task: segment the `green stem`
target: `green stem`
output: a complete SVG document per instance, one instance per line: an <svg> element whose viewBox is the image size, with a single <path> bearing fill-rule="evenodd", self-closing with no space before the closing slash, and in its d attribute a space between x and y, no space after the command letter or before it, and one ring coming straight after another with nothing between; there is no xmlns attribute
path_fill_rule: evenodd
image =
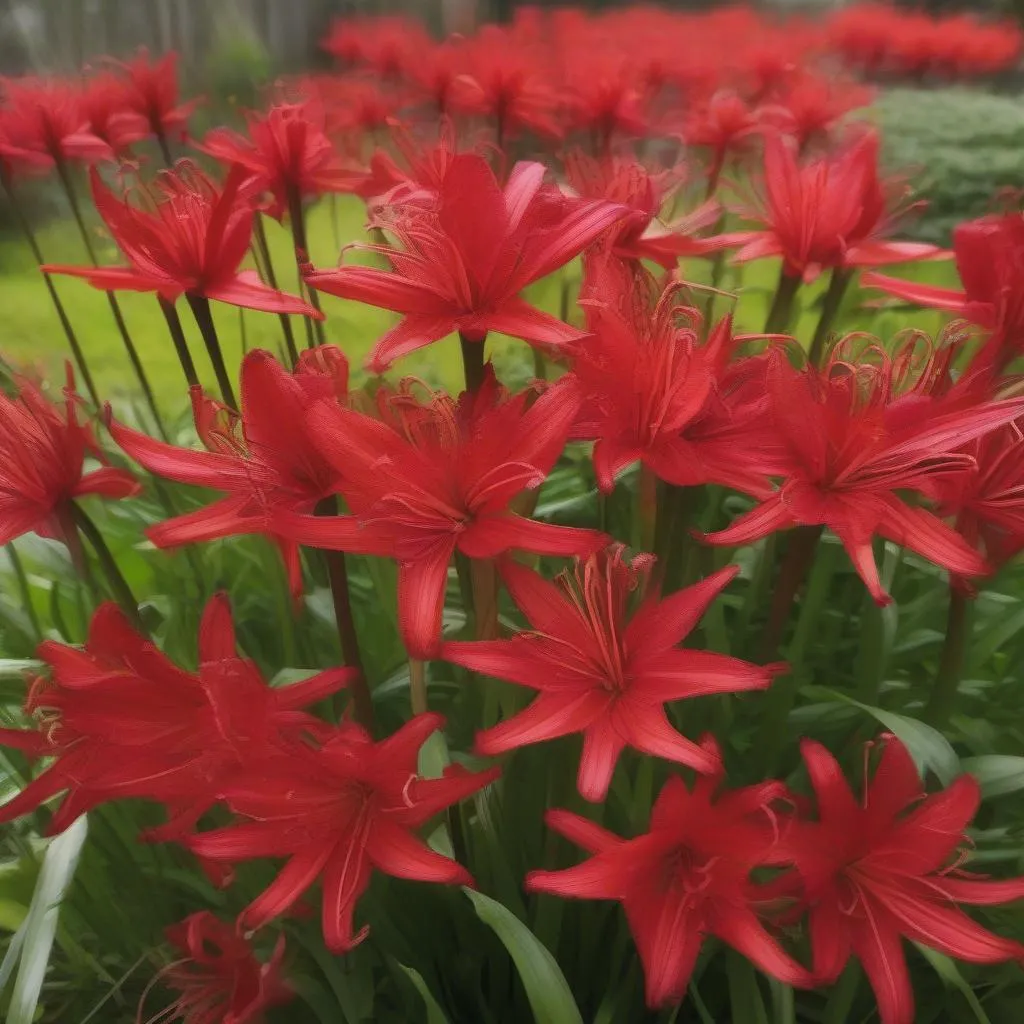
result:
<svg viewBox="0 0 1024 1024"><path fill-rule="evenodd" d="M309 253L302 197L299 189L293 187L288 190L289 217L297 262L308 258ZM310 303L318 313L322 312L317 291L306 285L299 265L299 276L300 286L307 296ZM316 333L316 345L322 345L326 341L322 320L315 320L312 325Z"/></svg>
<svg viewBox="0 0 1024 1024"><path fill-rule="evenodd" d="M26 571L19 555L13 543L8 543L7 552L15 578L24 610L28 618L33 634L37 639L41 639L43 635L41 627L33 601Z"/></svg>
<svg viewBox="0 0 1024 1024"><path fill-rule="evenodd" d="M173 155L170 149L169 141L163 131L159 131L156 136L159 147L164 161L165 167L169 169L173 167L174 163Z"/></svg>
<svg viewBox="0 0 1024 1024"><path fill-rule="evenodd" d="M658 479L654 473L644 462L640 465L637 498L638 502L639 550L646 552L654 552L658 515Z"/></svg>
<svg viewBox="0 0 1024 1024"><path fill-rule="evenodd" d="M230 378L225 365L210 307L209 300L205 297L186 292L186 297L202 336L218 382L223 401L234 410L238 408Z"/></svg>
<svg viewBox="0 0 1024 1024"><path fill-rule="evenodd" d="M262 213L257 213L254 220L256 246L261 256L268 283L276 290L280 290L278 284L271 256ZM290 316L280 312L279 317L289 357L293 367L298 363L298 353Z"/></svg>
<svg viewBox="0 0 1024 1024"><path fill-rule="evenodd" d="M945 727L954 709L971 631L970 614L971 600L959 590L950 588L950 593L945 636L937 675L923 715L925 721L937 728Z"/></svg>
<svg viewBox="0 0 1024 1024"><path fill-rule="evenodd" d="M852 1019L850 1013L859 987L861 976L861 971L856 961L850 960L847 964L845 969L831 991L822 1018L822 1024L845 1024Z"/></svg>
<svg viewBox="0 0 1024 1024"><path fill-rule="evenodd" d="M760 645L760 661L767 661L775 656L784 634L794 603L811 567L823 530L822 526L798 526L792 531L786 551L781 564L769 611L769 616L762 635Z"/></svg>
<svg viewBox="0 0 1024 1024"><path fill-rule="evenodd" d="M477 339L460 332L460 344L464 370L466 391L471 392L477 391L483 382L485 369L484 350L486 335Z"/></svg>
<svg viewBox="0 0 1024 1024"><path fill-rule="evenodd" d="M409 658L410 702L413 715L425 713L428 709L426 677L426 661Z"/></svg>
<svg viewBox="0 0 1024 1024"><path fill-rule="evenodd" d="M820 315L814 333L808 355L809 362L815 366L820 366L826 353L825 344L851 280L851 271L841 267L837 267L832 270L829 284L823 299Z"/></svg>
<svg viewBox="0 0 1024 1024"><path fill-rule="evenodd" d="M494 559L471 559L470 564L470 572L476 640L492 640L497 638L499 633L498 612L498 578Z"/></svg>
<svg viewBox="0 0 1024 1024"><path fill-rule="evenodd" d="M765 698L759 739L754 748L763 751L764 770L769 776L778 771L778 761L789 742L790 734L787 727L789 715L795 706L800 687L808 680L804 664L807 650L815 636L821 614L826 606L839 546L832 544L818 544L813 564L802 601L793 640L786 652L789 665L788 672L773 682Z"/></svg>
<svg viewBox="0 0 1024 1024"><path fill-rule="evenodd" d="M168 436L156 403L154 393L124 319L118 300L112 291L106 291L106 296L113 317L135 375L159 433L166 440ZM66 164L61 160L57 160L55 165L91 264L95 267L99 265Z"/></svg>
<svg viewBox="0 0 1024 1024"><path fill-rule="evenodd" d="M159 296L158 300L165 319L177 354L189 387L199 387L199 382L197 372L187 344L182 325L175 304Z"/></svg>
<svg viewBox="0 0 1024 1024"><path fill-rule="evenodd" d="M139 606L113 555L99 530L85 511L72 502L70 506L72 519L79 532L89 543L98 559L116 600L134 627L142 634L149 635L139 613Z"/></svg>
<svg viewBox="0 0 1024 1024"><path fill-rule="evenodd" d="M65 309L49 274L43 272L44 281L72 353L78 373L96 409L101 408L101 402L83 352ZM31 251L38 267L42 267L46 262L28 220L24 214L13 191L7 172L0 170L0 179L8 204ZM0 161L1 169L4 161Z"/></svg>
<svg viewBox="0 0 1024 1024"><path fill-rule="evenodd" d="M792 316L794 301L801 284L801 278L787 274L784 265L781 270L773 301L766 320L764 333L769 335L786 333Z"/></svg>
<svg viewBox="0 0 1024 1024"><path fill-rule="evenodd" d="M345 552L325 550L322 553L330 586L339 639L345 665L356 670L357 675L351 687L356 720L372 733L374 724L374 714L372 698L365 675L353 613ZM337 514L338 508L337 498L331 496L318 504L315 514L328 516Z"/></svg>

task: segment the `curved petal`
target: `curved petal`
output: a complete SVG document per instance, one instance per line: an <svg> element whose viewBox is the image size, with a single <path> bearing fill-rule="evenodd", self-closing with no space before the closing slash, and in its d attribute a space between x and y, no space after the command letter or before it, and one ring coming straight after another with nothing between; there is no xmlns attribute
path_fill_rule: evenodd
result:
<svg viewBox="0 0 1024 1024"><path fill-rule="evenodd" d="M244 513L249 500L244 497L231 496L214 502L204 508L182 515L147 528L146 535L157 547L166 548L229 537L263 532L267 527L267 518Z"/></svg>
<svg viewBox="0 0 1024 1024"><path fill-rule="evenodd" d="M406 879L444 884L472 884L469 872L458 862L433 851L422 841L408 831L379 816L373 823L366 848L366 855L376 868L394 877Z"/></svg>
<svg viewBox="0 0 1024 1024"><path fill-rule="evenodd" d="M546 812L544 819L547 826L569 841L592 853L596 853L619 846L623 841L620 837L582 816L562 809L551 809Z"/></svg>
<svg viewBox="0 0 1024 1024"><path fill-rule="evenodd" d="M824 825L841 829L852 828L865 814L858 804L838 763L831 753L821 744L813 740L805 739L799 744L817 802L819 819Z"/></svg>
<svg viewBox="0 0 1024 1024"><path fill-rule="evenodd" d="M426 660L436 656L440 646L442 621L448 570L455 546L454 537L436 541L417 559L399 563L397 592L399 626L403 641L411 657Z"/></svg>
<svg viewBox="0 0 1024 1024"><path fill-rule="evenodd" d="M299 297L283 292L263 283L254 271L244 271L239 273L232 279L207 288L201 293L209 299L244 308L273 313L302 315L317 320L323 320L325 315Z"/></svg>
<svg viewBox="0 0 1024 1024"><path fill-rule="evenodd" d="M129 471L111 467L104 467L83 476L71 494L76 497L92 494L96 494L113 499L122 499L138 495L142 489L141 484Z"/></svg>
<svg viewBox="0 0 1024 1024"><path fill-rule="evenodd" d="M710 929L720 938L739 952L763 972L786 984L801 987L813 987L815 980L813 974L788 955L768 933L752 911L739 907L729 907L728 912L715 914L709 923Z"/></svg>
<svg viewBox="0 0 1024 1024"><path fill-rule="evenodd" d="M894 278L884 275L870 272L862 275L860 282L861 288L876 288L894 296L924 307L939 309L963 316L966 310L967 296L963 291Z"/></svg>
<svg viewBox="0 0 1024 1024"><path fill-rule="evenodd" d="M267 889L247 906L240 917L247 926L255 929L260 928L288 910L315 881L334 853L336 857L338 852L328 845L312 845L293 855Z"/></svg>
<svg viewBox="0 0 1024 1024"><path fill-rule="evenodd" d="M389 557L394 557L394 543L391 537L373 526L364 526L352 516L320 516L301 514L284 510L274 511L271 523L273 531L306 546L353 553Z"/></svg>
<svg viewBox="0 0 1024 1024"><path fill-rule="evenodd" d="M542 693L525 709L504 722L477 733L475 747L481 754L494 755L523 746L556 738L586 729L607 708L608 697L591 691L582 694L566 696Z"/></svg>
<svg viewBox="0 0 1024 1024"><path fill-rule="evenodd" d="M409 315L379 338L366 362L367 368L376 373L382 373L397 359L443 338L454 332L457 326L457 320L448 312L437 316L427 317L416 315Z"/></svg>
<svg viewBox="0 0 1024 1024"><path fill-rule="evenodd" d="M722 771L721 757L679 734L669 722L661 706L640 706L628 700L619 700L612 714L612 720L629 745L644 753L688 766L702 774L716 774Z"/></svg>
<svg viewBox="0 0 1024 1024"><path fill-rule="evenodd" d="M720 545L740 546L762 538L777 531L795 526L797 522L783 503L779 495L774 495L737 519L727 529L704 535L703 540L708 543Z"/></svg>
<svg viewBox="0 0 1024 1024"><path fill-rule="evenodd" d="M487 330L521 339L533 344L558 346L573 343L588 337L588 332L574 327L555 317L536 308L517 295L504 300L496 310L479 316L480 322Z"/></svg>
<svg viewBox="0 0 1024 1024"><path fill-rule="evenodd" d="M858 922L852 934L852 946L864 969L875 995L883 1024L914 1024L914 997L900 936L888 915L872 902L862 902L865 918Z"/></svg>
<svg viewBox="0 0 1024 1024"><path fill-rule="evenodd" d="M589 529L556 525L528 519L510 513L505 515L489 516L476 519L458 538L458 548L471 558L493 558L512 550L520 550L543 555L575 556L585 558L608 544L608 536Z"/></svg>
<svg viewBox="0 0 1024 1024"><path fill-rule="evenodd" d="M627 744L626 737L616 728L613 720L616 716L614 710L612 715L603 714L598 717L584 730L582 751L577 778L578 791L583 798L595 803L603 802L607 796L616 764L622 751Z"/></svg>

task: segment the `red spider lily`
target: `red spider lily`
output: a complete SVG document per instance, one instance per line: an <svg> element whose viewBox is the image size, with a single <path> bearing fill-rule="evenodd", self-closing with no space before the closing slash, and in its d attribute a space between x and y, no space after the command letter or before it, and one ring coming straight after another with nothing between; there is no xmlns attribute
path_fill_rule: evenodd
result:
<svg viewBox="0 0 1024 1024"><path fill-rule="evenodd" d="M608 245L616 256L627 261L652 260L668 270L675 269L680 257L704 255L716 250L716 245L696 237L696 233L717 220L721 208L716 201L710 199L684 216L666 224L657 219L667 192L665 176L652 174L639 162L617 158L594 159L577 150L567 155L564 162L569 184L576 193L585 199L604 200L621 205L628 211L609 233Z"/></svg>
<svg viewBox="0 0 1024 1024"><path fill-rule="evenodd" d="M687 145L707 152L709 192L713 192L723 168L729 156L745 153L750 147L751 140L764 129L756 113L737 93L730 91L715 92L706 102L691 107L682 126L682 136Z"/></svg>
<svg viewBox="0 0 1024 1024"><path fill-rule="evenodd" d="M308 100L301 103L275 104L264 114L250 113L246 116L249 138L227 128L217 128L209 132L198 149L214 157L228 167L238 163L251 173L259 190L270 193L272 201L267 210L269 215L280 221L289 209L290 197L297 195L302 198L333 192L354 192L365 178L365 172L340 157L324 130L324 115L318 105Z"/></svg>
<svg viewBox="0 0 1024 1024"><path fill-rule="evenodd" d="M327 947L335 953L350 951L366 937L368 927L354 931L353 918L358 899L366 889L374 869L395 877L438 883L472 885L472 879L462 865L431 850L415 833L435 815L486 786L500 774L497 768L475 774L451 765L440 779L423 779L417 775L417 755L429 735L445 724L440 715L422 714L405 723L395 734L376 744L358 725L345 725L317 749L298 745L285 755L253 765L245 777L225 788L224 799L242 822L191 837L188 844L195 853L214 861L235 862L268 857L289 857L276 879L240 916L247 927L259 928L288 910L319 876L323 881L322 927Z"/></svg>
<svg viewBox="0 0 1024 1024"><path fill-rule="evenodd" d="M653 1008L683 999L704 938L711 934L740 952L761 970L788 985L810 986L813 976L782 949L760 923L755 909L763 890L749 878L754 869L784 862L775 855L779 815L771 804L788 796L784 786L776 781L719 793L723 774L699 777L690 791L678 776L668 779L652 809L649 831L633 839L624 839L575 814L560 809L546 812L547 825L593 855L583 864L560 871L534 871L527 875L526 889L573 898L621 901L644 968L647 1004ZM701 742L709 757L717 761L720 753L710 736Z"/></svg>
<svg viewBox="0 0 1024 1024"><path fill-rule="evenodd" d="M791 147L779 136L769 136L765 142L764 180L765 194L761 207L739 211L765 225L761 230L737 232L720 238L720 243L743 246L733 259L740 262L771 256L782 256L785 275L810 281L826 268L852 268L947 257L946 252L926 243L887 241L883 236L893 225L886 193L878 174L878 135L867 131L846 149L801 165Z"/></svg>
<svg viewBox="0 0 1024 1024"><path fill-rule="evenodd" d="M633 71L619 54L603 54L570 49L570 64L565 70L568 99L566 105L566 120L568 129L589 133L597 152L608 154L613 139L620 137L640 138L647 134L646 100Z"/></svg>
<svg viewBox="0 0 1024 1024"><path fill-rule="evenodd" d="M8 184L17 173L24 173L32 175L44 174L53 167L53 162L47 153L27 149L21 144L25 136L23 120L7 109L0 106L0 173Z"/></svg>
<svg viewBox="0 0 1024 1024"><path fill-rule="evenodd" d="M937 478L932 492L941 516L954 518L956 531L970 544L982 553L991 568L999 568L1024 549L1024 440L1019 423L1015 422L993 431L965 447L962 453L971 460L959 473ZM962 581L958 581L962 589L971 589Z"/></svg>
<svg viewBox="0 0 1024 1024"><path fill-rule="evenodd" d="M143 116L128 106L127 89L124 79L110 72L104 72L93 76L85 82L80 94L81 111L92 134L106 143L116 155L126 154L131 145L150 136L149 124Z"/></svg>
<svg viewBox="0 0 1024 1024"><path fill-rule="evenodd" d="M160 548L246 534L266 534L280 549L294 597L302 592L302 576L297 543L273 529L273 514L278 508L311 513L319 502L335 493L340 474L309 441L302 424L305 413L318 400L336 401L347 394L348 365L340 350L330 345L303 353L294 375L283 368L270 353L256 349L244 358L241 369L241 416L193 389L193 409L197 431L207 450L199 451L169 445L116 422L109 423L112 437L129 455L152 473L183 483L227 492L226 496L201 509L165 521L147 529L147 536Z"/></svg>
<svg viewBox="0 0 1024 1024"><path fill-rule="evenodd" d="M430 47L424 52L417 53L415 59L408 62L404 71L432 103L436 112L443 117L454 113L455 98L460 87L459 80L465 70L464 50L455 43L451 41Z"/></svg>
<svg viewBox="0 0 1024 1024"><path fill-rule="evenodd" d="M471 558L491 558L513 549L553 555L586 555L604 545L606 537L591 530L557 526L522 518L509 509L516 494L539 487L561 454L577 406L569 393L556 385L530 405L530 393L510 396L500 388L489 365L479 391L463 394L457 401L443 393L432 393L424 404L416 399L407 381L397 390L382 388L377 394L379 420L332 403L318 403L307 416L305 429L339 475L338 487L352 515L327 518L278 513L274 528L300 542L318 547L396 558L399 566L398 597L402 637L411 657L427 659L438 650L448 566L456 549Z"/></svg>
<svg viewBox="0 0 1024 1024"><path fill-rule="evenodd" d="M171 51L153 62L148 52L143 48L133 60L118 65L125 78L127 87L126 98L130 108L145 118L154 137L165 140L169 139L184 140L187 136L187 121L200 102L198 98L184 103L180 102L177 74L178 55Z"/></svg>
<svg viewBox="0 0 1024 1024"><path fill-rule="evenodd" d="M301 94L317 99L325 113L327 132L332 135L337 133L354 135L357 142L365 135L370 136L388 130L405 98L400 90L382 88L378 81L354 75L320 75L304 77L300 85Z"/></svg>
<svg viewBox="0 0 1024 1024"><path fill-rule="evenodd" d="M766 474L773 470L768 458L773 441L763 383L763 360L730 361L738 341L732 335L730 318L723 318L701 344L692 318L697 311L677 306L680 285L674 283L659 294L650 275L624 272L608 262L590 264L581 299L591 337L573 351L573 371L565 386L579 396L580 412L571 434L575 439L594 440L593 461L599 487L607 493L614 489L615 475L639 459L660 478L682 486L715 482L766 498L772 493Z"/></svg>
<svg viewBox="0 0 1024 1024"><path fill-rule="evenodd" d="M633 591L644 592L654 559L644 554L627 563L620 545L586 559L554 583L510 561L502 565L502 579L533 629L507 640L444 643L440 657L473 670L540 691L527 709L476 736L476 749L487 756L581 731L583 751L578 774L578 790L585 799L597 802L605 800L620 753L627 747L691 767L702 773L714 773L721 767L716 753L681 736L669 723L663 704L689 697L767 688L775 667L760 667L720 654L676 647L739 569L731 565L700 583L661 600L651 593L632 616L627 608Z"/></svg>
<svg viewBox="0 0 1024 1024"><path fill-rule="evenodd" d="M520 337L533 344L559 345L582 338L581 332L527 304L518 294L526 285L548 275L579 254L627 211L613 203L569 199L543 182L545 167L536 163L518 163L503 190L485 159L472 153L453 157L439 189L436 212L404 207L392 227L404 248L377 247L392 263L392 270L358 266L307 272L307 284L334 295L401 313L404 318L378 341L368 363L378 373L392 361L456 331L481 343L489 330Z"/></svg>
<svg viewBox="0 0 1024 1024"><path fill-rule="evenodd" d="M367 66L383 77L398 77L406 72L432 45L421 24L414 19L395 16L348 19L336 19L332 24L328 35L320 44L323 50L347 64L361 64Z"/></svg>
<svg viewBox="0 0 1024 1024"><path fill-rule="evenodd" d="M76 161L87 163L114 159L114 154L109 144L91 132L87 116L83 109L80 91L72 84L56 80L25 77L20 79L4 79L0 82L5 100L4 119L4 134L8 140L8 149L12 159L33 159L50 167L57 163Z"/></svg>
<svg viewBox="0 0 1024 1024"><path fill-rule="evenodd" d="M300 314L322 320L322 315L301 299L266 286L255 272L238 269L249 247L253 225L253 208L239 194L249 172L237 166L220 188L193 166L182 162L174 172L161 172L151 210L132 206L127 195L119 200L103 183L94 168L91 173L92 194L97 209L129 265L125 267L46 265L43 271L85 278L94 288L108 291L125 290L155 293L170 302L185 294L268 312Z"/></svg>
<svg viewBox="0 0 1024 1024"><path fill-rule="evenodd" d="M827 142L832 132L850 112L869 106L874 98L874 90L856 83L824 78L814 74L806 73L788 84L782 96L760 108L759 115L761 120L794 140L800 152L815 142Z"/></svg>
<svg viewBox="0 0 1024 1024"><path fill-rule="evenodd" d="M219 788L239 767L270 755L278 743L321 734L324 723L300 711L305 705L323 699L348 683L352 670L333 669L287 687L269 688L252 663L237 656L229 605L222 594L209 601L200 628L200 668L198 676L180 669L133 629L115 605L102 604L93 617L84 651L48 640L39 646L39 657L51 666L52 681L39 680L27 698L26 711L39 713L38 731L0 730L0 743L56 760L19 794L0 808L0 820L9 821L36 809L59 793L66 793L50 824L50 832L62 831L84 812L113 799L134 797L156 800L167 805L172 820L150 832L150 839L180 837L214 802Z"/></svg>
<svg viewBox="0 0 1024 1024"><path fill-rule="evenodd" d="M901 945L901 936L962 960L986 964L1024 958L1024 944L993 935L961 911L956 904L997 905L1024 897L1024 879L990 880L959 870L955 851L967 841L965 831L979 806L979 784L970 776L961 776L942 792L927 797L909 752L895 737L885 737L881 758L872 780L865 783L863 800L858 803L833 756L821 745L805 738L800 745L818 803L818 822L797 824L789 835L810 913L810 932L816 974L824 982L835 981L852 955L859 959L874 990L883 1024L912 1024L915 1018L913 994Z"/></svg>
<svg viewBox="0 0 1024 1024"><path fill-rule="evenodd" d="M743 544L794 525L825 525L839 537L875 601L884 605L891 600L881 586L872 550L872 538L877 535L903 545L954 574L979 575L988 571L983 559L954 530L925 508L908 505L899 492L911 490L928 493L936 477L961 470L971 459L961 453L962 445L1018 417L1024 407L1022 400L986 401L970 379L940 395L930 395L927 390L943 371L950 350L931 355L916 383L905 384L914 353L906 346L893 357L883 352L868 352L857 361L847 361L852 352L840 342L821 371L810 365L798 373L778 351L770 354L766 379L771 415L786 465L781 489L725 529L706 538L715 544Z"/></svg>
<svg viewBox="0 0 1024 1024"><path fill-rule="evenodd" d="M439 194L457 151L455 133L449 121L442 119L437 140L432 142L417 138L401 124L391 126L391 140L394 144L394 152L378 147L369 158L369 173L357 192L367 201L371 222L384 224L404 207L417 206L429 210L436 209Z"/></svg>
<svg viewBox="0 0 1024 1024"><path fill-rule="evenodd" d="M209 911L200 911L165 930L168 941L182 956L159 973L155 980L180 993L177 999L153 1020L180 1020L185 1024L261 1024L265 1010L290 1002L295 995L282 978L282 964L285 951L285 936L279 936L269 960L265 964L257 960L249 943L237 934L233 926L219 919Z"/></svg>
<svg viewBox="0 0 1024 1024"><path fill-rule="evenodd" d="M63 411L53 406L33 383L19 379L14 397L0 392L0 546L30 532L69 541L76 533L71 516L71 504L77 498L95 494L116 500L139 494L140 485L128 471L107 466L85 473L84 464L87 457L106 461L90 427L78 421L79 399L75 393L73 375L69 364Z"/></svg>
<svg viewBox="0 0 1024 1024"><path fill-rule="evenodd" d="M527 47L517 46L506 29L492 25L484 28L464 46L467 73L458 81L452 97L455 110L461 113L483 115L493 120L498 145L503 146L508 139L524 131L529 131L553 139L561 139L563 130L556 117L561 98L545 74L533 51Z"/></svg>
<svg viewBox="0 0 1024 1024"><path fill-rule="evenodd" d="M1009 359L1024 339L1024 213L1013 212L1002 215L985 217L958 225L954 231L954 255L963 290L945 288L898 279L875 273L864 274L862 284L866 287L874 287L918 305L944 310L965 318L996 333Z"/></svg>

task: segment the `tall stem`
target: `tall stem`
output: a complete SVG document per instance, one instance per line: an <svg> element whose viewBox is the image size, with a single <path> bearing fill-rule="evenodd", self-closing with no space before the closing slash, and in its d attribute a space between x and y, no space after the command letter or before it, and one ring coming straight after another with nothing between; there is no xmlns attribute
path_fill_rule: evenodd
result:
<svg viewBox="0 0 1024 1024"><path fill-rule="evenodd" d="M344 661L347 666L356 670L357 676L351 688L356 720L372 733L374 722L374 710L361 656L352 608L346 558L343 552L326 550L322 552L331 591L338 635ZM330 516L338 513L337 497L329 497L320 502L316 509L316 514Z"/></svg>
<svg viewBox="0 0 1024 1024"><path fill-rule="evenodd" d="M159 432L165 440L168 436L157 407L154 393L126 324L118 301L113 292L107 290L106 295L110 309L130 362L151 414ZM55 165L75 220L89 259L93 266L99 266L98 260L88 232L66 164L61 160L57 160Z"/></svg>
<svg viewBox="0 0 1024 1024"><path fill-rule="evenodd" d="M805 580L813 561L823 530L822 526L800 526L793 529L780 569L769 611L769 616L760 642L760 660L766 661L774 657L781 641L796 598Z"/></svg>
<svg viewBox="0 0 1024 1024"><path fill-rule="evenodd" d="M785 333L789 327L795 298L801 283L800 277L787 274L784 265L781 270L773 301L766 320L765 329L765 334L778 334Z"/></svg>
<svg viewBox="0 0 1024 1024"><path fill-rule="evenodd" d="M209 300L203 296L186 293L187 299L201 333L218 382L222 397L225 403L233 409L238 408L230 378L225 365L210 307Z"/></svg>
<svg viewBox="0 0 1024 1024"><path fill-rule="evenodd" d="M44 281L72 353L78 373L95 408L100 408L101 404L92 376L73 328L49 274L43 271ZM38 267L42 267L46 262L28 220L25 216L15 196L7 173L0 169L0 179L8 204L31 251Z"/></svg>
<svg viewBox="0 0 1024 1024"><path fill-rule="evenodd" d="M19 555L13 543L7 543L7 550L8 555L18 588L20 598L25 612L28 618L35 639L41 639L43 635L32 597L27 575Z"/></svg>
<svg viewBox="0 0 1024 1024"><path fill-rule="evenodd" d="M477 640L489 640L496 639L499 633L498 610L498 578L494 561L490 559L473 559L470 563L470 575L472 587L473 607L476 635Z"/></svg>
<svg viewBox="0 0 1024 1024"><path fill-rule="evenodd" d="M639 538L639 550L646 552L654 552L658 514L658 478L644 462L640 464L637 498L638 506Z"/></svg>
<svg viewBox="0 0 1024 1024"><path fill-rule="evenodd" d="M821 366L825 352L825 343L832 327L851 279L851 271L837 266L832 270L829 284L823 300L821 311L815 330L808 355L809 362L815 366Z"/></svg>
<svg viewBox="0 0 1024 1024"><path fill-rule="evenodd" d="M164 131L161 130L156 133L157 140L166 168L172 168L174 164L174 160L166 134Z"/></svg>
<svg viewBox="0 0 1024 1024"><path fill-rule="evenodd" d="M97 557L117 602L138 631L148 635L138 610L138 604L130 589L101 533L89 516L77 505L71 502L71 516L78 531L89 543Z"/></svg>
<svg viewBox="0 0 1024 1024"><path fill-rule="evenodd" d="M256 246L262 259L268 282L273 289L279 290L276 274L274 269L267 238L262 213L256 213L254 220ZM293 367L298 363L298 353L290 317L284 313L278 313L289 357Z"/></svg>
<svg viewBox="0 0 1024 1024"><path fill-rule="evenodd" d="M410 702L413 715L418 715L426 712L428 708L426 678L426 662L418 659L409 658Z"/></svg>
<svg viewBox="0 0 1024 1024"><path fill-rule="evenodd" d="M477 391L483 382L485 365L484 356L484 347L486 339L486 335L477 339L460 332L460 344L465 377L466 391L471 392Z"/></svg>
<svg viewBox="0 0 1024 1024"><path fill-rule="evenodd" d="M308 258L309 252L304 213L301 193L297 187L289 187L288 193L289 216L297 262L301 259ZM322 312L318 294L315 289L307 286L303 280L300 267L299 279L300 286L308 297L310 303L318 313ZM314 320L313 327L316 333L317 344L321 345L326 342L322 320Z"/></svg>
<svg viewBox="0 0 1024 1024"><path fill-rule="evenodd" d="M198 387L199 383L197 372L189 350L180 319L175 304L159 296L159 303L167 324L180 363L189 387Z"/></svg>
<svg viewBox="0 0 1024 1024"><path fill-rule="evenodd" d="M970 615L971 601L961 592L951 587L945 637L937 675L928 701L924 710L924 720L937 728L945 727L954 709L971 631Z"/></svg>

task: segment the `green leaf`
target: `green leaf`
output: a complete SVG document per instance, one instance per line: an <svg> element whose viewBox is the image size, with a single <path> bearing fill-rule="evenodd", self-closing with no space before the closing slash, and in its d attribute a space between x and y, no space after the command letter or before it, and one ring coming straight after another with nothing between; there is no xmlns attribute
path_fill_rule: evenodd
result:
<svg viewBox="0 0 1024 1024"><path fill-rule="evenodd" d="M18 971L6 1020L8 1024L30 1024L34 1019L56 931L61 902L72 880L88 830L87 818L83 814L64 832L52 840L47 848L24 927L24 937Z"/></svg>
<svg viewBox="0 0 1024 1024"><path fill-rule="evenodd" d="M745 1024L769 1024L769 1017L757 981L757 974L751 963L737 953L729 952L727 959L727 967L731 1020Z"/></svg>
<svg viewBox="0 0 1024 1024"><path fill-rule="evenodd" d="M804 692L827 695L838 702L854 706L869 714L900 740L907 748L919 770L923 772L930 769L945 786L963 772L959 758L947 739L935 729L921 721L883 709L862 703L847 695L827 688L807 687Z"/></svg>
<svg viewBox="0 0 1024 1024"><path fill-rule="evenodd" d="M413 968L400 963L396 964L408 977L421 996L425 1004L427 1024L450 1024L449 1019L434 997L420 973Z"/></svg>
<svg viewBox="0 0 1024 1024"><path fill-rule="evenodd" d="M982 797L986 799L1015 792L1024 788L1024 757L994 754L965 758L962 762L962 769L976 778L981 787Z"/></svg>
<svg viewBox="0 0 1024 1024"><path fill-rule="evenodd" d="M978 1024L991 1024L990 1020L970 985L963 977L954 961L944 955L921 944L914 943L919 952L931 965L944 984L948 987L954 988L961 993L973 1012Z"/></svg>
<svg viewBox="0 0 1024 1024"><path fill-rule="evenodd" d="M30 659L22 659L0 658L0 678L19 678L27 671L37 671L40 667L42 663L36 660Z"/></svg>
<svg viewBox="0 0 1024 1024"><path fill-rule="evenodd" d="M464 891L471 901L477 914L496 934L511 956L526 991L536 1024L582 1024L582 1018L567 982L554 958L521 921L504 906L481 893L464 887Z"/></svg>

